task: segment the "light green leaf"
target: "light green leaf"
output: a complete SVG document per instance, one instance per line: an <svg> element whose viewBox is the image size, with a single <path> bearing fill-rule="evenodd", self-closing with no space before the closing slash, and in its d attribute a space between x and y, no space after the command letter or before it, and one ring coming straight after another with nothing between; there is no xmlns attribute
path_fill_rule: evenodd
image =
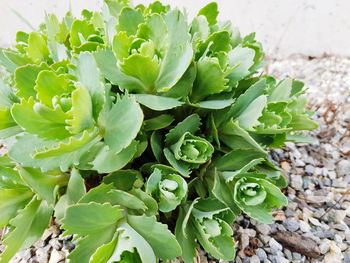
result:
<svg viewBox="0 0 350 263"><path fill-rule="evenodd" d="M237 118L252 102L253 101L264 93L265 89L267 88L266 79L261 79L255 83L246 90L244 94L240 95L227 114L229 119L230 118Z"/></svg>
<svg viewBox="0 0 350 263"><path fill-rule="evenodd" d="M69 86L69 81L66 75L57 75L55 72L47 70L42 70L37 77L35 89L37 92L37 98L43 103L50 107L54 106L52 101L55 96L60 96L63 94L68 93L72 90Z"/></svg>
<svg viewBox="0 0 350 263"><path fill-rule="evenodd" d="M137 135L141 127L143 120L143 113L139 105L134 98L125 95L122 99L118 99L116 103L112 106L111 110L107 113L104 139L106 143L115 154L119 152L123 149L130 145Z"/></svg>
<svg viewBox="0 0 350 263"><path fill-rule="evenodd" d="M9 262L12 257L19 251L25 248L29 247L41 237L44 231L48 226L51 218L52 210L47 204L46 201L41 201L34 197L30 203L22 210L18 214L15 218L10 221L10 224L15 228L4 237L3 243L6 247L0 256L0 263L5 263Z"/></svg>
<svg viewBox="0 0 350 263"><path fill-rule="evenodd" d="M112 84L117 85L122 89L126 89L130 92L134 91L143 92L145 89L144 84L138 79L134 77L123 74L117 66L117 60L114 54L111 50L99 50L93 54L97 64L98 68L101 72L104 77L109 80Z"/></svg>
<svg viewBox="0 0 350 263"><path fill-rule="evenodd" d="M174 121L174 117L168 114L163 114L158 116L144 121L144 128L146 131L150 131L159 130L168 127Z"/></svg>
<svg viewBox="0 0 350 263"><path fill-rule="evenodd" d="M49 50L47 46L46 39L40 34L36 32L33 32L29 34L28 45L28 55L34 62L38 63L42 61L48 60L49 56Z"/></svg>
<svg viewBox="0 0 350 263"><path fill-rule="evenodd" d="M34 107L35 103L32 97L28 100L22 99L21 103L17 103L12 106L11 112L13 117L17 124L21 126L24 130L30 133L36 134L41 137L48 139L63 139L69 136L69 132L65 128L66 124L60 123L56 123L41 116L35 111Z"/></svg>
<svg viewBox="0 0 350 263"><path fill-rule="evenodd" d="M156 221L156 217L148 217L144 215L138 216L128 215L127 220L130 225L137 232L149 243L156 255L160 258L164 260L170 260L176 257L181 255L181 248L176 239L174 235L168 230L167 226ZM169 247L173 248L171 250L167 249Z"/></svg>
<svg viewBox="0 0 350 263"><path fill-rule="evenodd" d="M234 150L216 159L212 165L219 171L229 171L242 169L242 168L253 160L266 157L266 153L257 150L251 149L237 149L239 150Z"/></svg>
<svg viewBox="0 0 350 263"><path fill-rule="evenodd" d="M227 107L228 107L234 103L234 99L229 99L225 100L212 100L202 101L198 103L198 105L200 108L209 109L223 109Z"/></svg>
<svg viewBox="0 0 350 263"><path fill-rule="evenodd" d="M33 194L31 191L27 191L20 189L0 189L0 227L2 227L6 226L9 222L17 213L17 211L21 210L32 198Z"/></svg>
<svg viewBox="0 0 350 263"><path fill-rule="evenodd" d="M61 197L58 201L55 207L55 216L56 220L62 220L65 214L66 209L70 205L75 204L86 194L86 190L84 180L79 173L78 169L73 168L70 175L69 181L67 187L66 194L62 196Z"/></svg>
<svg viewBox="0 0 350 263"><path fill-rule="evenodd" d="M83 52L79 54L76 63L76 67L77 65L76 72L77 78L81 85L89 91L92 100L93 106L93 112L95 117L97 117L99 112L102 108L105 101L105 89L103 84L101 81L100 70L99 72L98 67L92 53Z"/></svg>
<svg viewBox="0 0 350 263"><path fill-rule="evenodd" d="M92 162L93 167L91 169L96 170L100 173L108 173L116 171L121 169L129 163L133 158L137 151L138 142L136 141L132 141L128 147L117 153L115 151L107 149L107 146L103 147L96 157Z"/></svg>
<svg viewBox="0 0 350 263"><path fill-rule="evenodd" d="M67 171L71 166L73 164L78 165L81 157L85 153L94 145L101 139L98 135L94 137L84 145L83 145L78 149L72 149L69 145L66 145L67 141L63 141L62 145L64 152L60 153L60 144L55 141L46 141L39 138L33 135L27 134L18 138L12 146L9 151L9 155L11 158L24 166L36 168L40 168L44 172L59 168L63 171ZM47 149L50 154L51 154L49 149L52 149L55 154L51 157L44 158L40 159L34 159L33 156L36 152L36 149ZM77 142L73 140L74 144L81 141L78 140ZM41 153L41 154L45 154L45 151ZM70 139L68 137L68 142Z"/></svg>
<svg viewBox="0 0 350 263"><path fill-rule="evenodd" d="M126 75L137 79L143 83L144 88L143 92L147 93L153 91L153 86L156 79L159 73L159 66L157 58L155 57L144 56L139 54L132 54L127 58L123 59L122 62L118 63L122 73ZM144 69L147 68L147 71Z"/></svg>
<svg viewBox="0 0 350 263"><path fill-rule="evenodd" d="M183 176L185 177L189 177L191 172L190 172L188 164L180 160L180 161L176 159L173 153L167 148L166 147L163 151L166 158L166 159L173 168Z"/></svg>
<svg viewBox="0 0 350 263"><path fill-rule="evenodd" d="M51 174L43 173L39 170L27 167L27 168L22 167L18 167L18 171L24 182L26 182L31 189L36 193L38 197L46 201L49 205L53 206L55 202L56 188L59 184L64 184L69 179L63 174Z"/></svg>
<svg viewBox="0 0 350 263"><path fill-rule="evenodd" d="M228 53L229 62L230 66L234 68L232 72L228 77L230 80L230 86L236 86L238 82L251 73L249 70L254 64L254 59L255 53L254 49L249 48L245 47L238 46Z"/></svg>
<svg viewBox="0 0 350 263"><path fill-rule="evenodd" d="M2 130L7 129L12 127L17 126L17 124L13 119L11 114L10 109L6 108L0 108L0 130Z"/></svg>
<svg viewBox="0 0 350 263"><path fill-rule="evenodd" d="M67 208L65 216L63 220L63 227L66 231L67 234L76 234L81 236L92 235L96 235L105 231L111 228L115 228L118 222L123 216L122 209L117 206L113 206L107 203L101 204L92 202L90 203L82 203L73 205Z"/></svg>
<svg viewBox="0 0 350 263"><path fill-rule="evenodd" d="M141 10L134 9L130 7L124 7L119 15L117 29L119 31L124 31L129 35L135 35L137 31L139 24L141 24L144 20Z"/></svg>
<svg viewBox="0 0 350 263"><path fill-rule="evenodd" d="M135 94L136 100L141 104L153 110L158 111L162 111L174 108L181 106L184 103L177 100L178 99L164 97L160 96L144 94Z"/></svg>
<svg viewBox="0 0 350 263"><path fill-rule="evenodd" d="M217 22L217 17L219 13L218 8L218 6L216 2L212 2L201 8L201 9L198 13L198 15L202 15L206 17L207 19L207 20L211 26L216 24Z"/></svg>
<svg viewBox="0 0 350 263"><path fill-rule="evenodd" d="M149 243L145 240L143 236L138 233L134 228L127 223L122 223L118 228L118 234L119 232L118 241L114 254L109 258L110 262L120 262L122 253L126 251L133 253L138 253L142 262L147 263L152 263L157 262L156 256L152 248Z"/></svg>
<svg viewBox="0 0 350 263"><path fill-rule="evenodd" d="M95 33L95 30L93 25L88 22L84 20L81 20L75 19L72 24L69 36L69 41L71 45L73 48L77 48L81 46L87 40L89 36Z"/></svg>
<svg viewBox="0 0 350 263"><path fill-rule="evenodd" d="M169 145L171 145L177 142L182 136L184 132L188 132L194 134L195 134L200 127L201 123L200 121L200 117L196 114L192 114L179 123L172 129L169 132L166 136L165 142Z"/></svg>
<svg viewBox="0 0 350 263"><path fill-rule="evenodd" d="M17 68L14 74L16 87L18 90L16 94L18 96L27 99L32 96L34 99L36 96L35 86L36 84L36 80L39 73L44 70L48 70L48 66L43 63L39 65L30 64L20 67Z"/></svg>
<svg viewBox="0 0 350 263"><path fill-rule="evenodd" d="M283 80L279 83L272 89L269 92L268 100L269 102L280 101L288 101L290 97L292 89L293 81L292 79L288 78Z"/></svg>
<svg viewBox="0 0 350 263"><path fill-rule="evenodd" d="M240 126L245 129L251 129L259 124L258 120L267 104L267 96L263 95L261 95L250 103L245 109L237 118L236 120L238 121Z"/></svg>
<svg viewBox="0 0 350 263"><path fill-rule="evenodd" d="M209 95L216 94L226 91L229 89L228 83L228 79L226 78L227 74L221 67L219 61L216 57L204 57L199 60L197 64L197 75L192 92L191 96L192 102L198 102Z"/></svg>
<svg viewBox="0 0 350 263"><path fill-rule="evenodd" d="M71 93L72 101L72 105L71 109L66 113L72 118L65 121L71 127L67 127L71 133L76 134L84 130L92 127L94 123L92 112L93 114L92 107L92 103L90 95L87 89L82 86L78 85L76 89Z"/></svg>
<svg viewBox="0 0 350 263"><path fill-rule="evenodd" d="M165 55L162 61L160 72L155 84L155 87L158 92L163 92L167 91L177 83L190 65L192 59L193 53L192 47L190 41L190 35L188 32L188 26L186 22L183 14L178 10L174 10L167 13L164 18L168 28L168 41L169 45Z"/></svg>
<svg viewBox="0 0 350 263"><path fill-rule="evenodd" d="M69 257L69 262L74 263L90 263L91 257L95 254L98 249L106 244L111 241L115 233L115 228L112 227L104 230L93 235L84 236L86 237L79 239L78 243L74 250L69 254L68 259Z"/></svg>

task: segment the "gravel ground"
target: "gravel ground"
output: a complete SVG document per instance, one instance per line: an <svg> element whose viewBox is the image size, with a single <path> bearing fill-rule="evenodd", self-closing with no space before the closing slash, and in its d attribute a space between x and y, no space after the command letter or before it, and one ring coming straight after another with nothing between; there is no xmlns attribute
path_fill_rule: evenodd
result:
<svg viewBox="0 0 350 263"><path fill-rule="evenodd" d="M236 263L246 263L286 263L290 262L299 263L305 262L350 263L350 114L350 59L335 57L328 57L316 58L296 56L280 60L269 59L266 67L266 71L281 78L288 76L302 80L309 86L308 96L310 100L310 108L316 112L314 118L319 122L320 128L311 134L315 137L315 143L307 145L296 145L289 142L284 149L273 151L271 157L282 167L290 184L285 193L290 201L288 207L274 213L275 223L270 225L260 224L253 220L241 216L234 227L238 244ZM49 263L65 262L69 251L75 247L70 237L61 238L57 228L53 225L36 244L31 248L20 253L12 262L30 262ZM198 262L206 263L215 262L207 255L201 252L198 258Z"/></svg>

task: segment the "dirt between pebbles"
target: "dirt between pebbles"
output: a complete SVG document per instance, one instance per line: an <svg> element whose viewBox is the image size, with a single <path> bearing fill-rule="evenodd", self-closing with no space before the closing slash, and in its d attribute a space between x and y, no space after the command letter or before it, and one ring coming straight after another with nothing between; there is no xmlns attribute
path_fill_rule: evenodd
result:
<svg viewBox="0 0 350 263"><path fill-rule="evenodd" d="M240 216L234 226L237 243L237 256L234 262L239 263L290 263L318 262L333 263L350 263L350 108L350 59L331 56L316 58L301 56L293 56L283 60L268 59L264 71L281 78L290 77L304 81L309 88L307 95L310 101L310 109L315 111L314 119L319 122L320 128L310 134L316 139L312 144L301 144L287 143L283 150L275 150L271 152L271 157L283 170L289 183L289 187L285 191L290 203L286 208L274 212L275 223L269 225L261 224L244 216ZM75 247L71 237L61 237L59 231L56 226L51 226L44 234L42 239L29 249L20 252L11 262L28 262L51 263L66 262L67 255ZM197 261L203 263L217 262L201 250L198 255ZM0 244L0 251L4 248Z"/></svg>

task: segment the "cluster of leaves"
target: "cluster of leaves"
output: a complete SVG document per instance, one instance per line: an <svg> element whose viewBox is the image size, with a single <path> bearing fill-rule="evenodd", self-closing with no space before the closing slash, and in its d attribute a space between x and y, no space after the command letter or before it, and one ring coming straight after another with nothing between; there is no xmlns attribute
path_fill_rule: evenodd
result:
<svg viewBox="0 0 350 263"><path fill-rule="evenodd" d="M74 18L68 13L61 22L53 15L49 15L38 31L30 33L17 32L17 45L11 49L0 49L0 63L8 73L0 83L0 136L9 151L0 158L0 227L6 226L10 230L3 242L7 249L1 254L0 263L8 262L16 252L29 246L38 239L54 217L66 235L74 235L78 245L69 256L71 262L154 262L180 257L186 262L193 262L199 246L218 259L232 260L235 255L233 233L230 226L238 214L243 213L264 223L272 222L271 210L288 204L280 189L287 185L279 169L269 160L268 149L282 147L285 141L306 140L300 131L313 129L317 126L310 118L303 95L305 89L301 82L289 79L278 82L272 77L258 72L264 54L253 34L242 38L236 28L229 23L217 22L218 9L216 2L206 5L190 23L183 13L157 2L144 6L130 7L126 0L106 0L102 12L82 11L82 18Z"/></svg>

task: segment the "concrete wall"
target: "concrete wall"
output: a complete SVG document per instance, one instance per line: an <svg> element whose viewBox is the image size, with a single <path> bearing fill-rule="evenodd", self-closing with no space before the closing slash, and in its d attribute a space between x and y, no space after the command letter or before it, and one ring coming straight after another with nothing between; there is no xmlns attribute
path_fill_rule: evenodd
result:
<svg viewBox="0 0 350 263"><path fill-rule="evenodd" d="M257 31L257 37L263 44L266 51L273 56L287 56L294 53L299 53L314 56L319 56L325 53L346 56L350 56L350 0L344 0L221 0L217 0L220 7L221 19L230 20L241 29L242 34L246 34L253 31ZM43 20L45 12L54 12L62 16L70 7L77 16L82 8L98 9L103 0L22 0L18 1L0 0L0 44L9 46L14 41L15 31L20 30L29 30L29 26L19 18L18 13L35 27ZM194 15L199 8L211 0L162 0L174 6L187 8L189 14ZM152 0L135 0L134 3L150 3Z"/></svg>

